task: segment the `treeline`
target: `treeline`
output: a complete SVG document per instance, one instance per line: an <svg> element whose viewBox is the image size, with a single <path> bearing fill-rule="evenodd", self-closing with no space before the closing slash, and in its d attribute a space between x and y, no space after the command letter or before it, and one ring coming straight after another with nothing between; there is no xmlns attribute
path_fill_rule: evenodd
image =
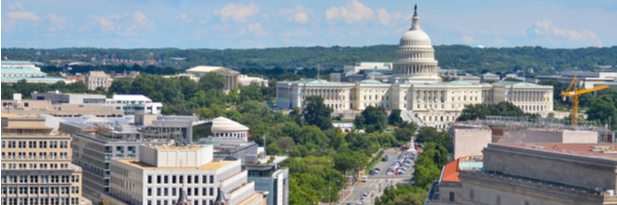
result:
<svg viewBox="0 0 617 205"><path fill-rule="evenodd" d="M338 46L326 47L295 47L256 49L177 49L173 48L151 49L111 49L89 48L37 49L2 48L3 57L15 60L28 60L48 63L54 59L71 59L89 62L93 60L110 59L126 59L139 60L154 59L158 61L160 66L173 68L180 71L198 65L213 65L244 69L256 69L260 71L277 68L286 69L293 69L297 67L314 68L319 65L323 68L335 68L342 69L344 65L351 65L357 62L381 61L391 62L394 58L397 45L377 45L361 47L342 47ZM528 73L528 77L538 74L553 74L565 70L614 70L617 66L617 46L597 48L593 47L574 49L551 49L538 46L534 47L529 46L509 48L489 48L479 49L463 45L440 45L435 47L435 57L439 62L439 67L461 69L474 74L480 74L488 71L501 74L509 73L530 68L534 68L534 73ZM173 57L186 58L183 60L174 60Z"/></svg>

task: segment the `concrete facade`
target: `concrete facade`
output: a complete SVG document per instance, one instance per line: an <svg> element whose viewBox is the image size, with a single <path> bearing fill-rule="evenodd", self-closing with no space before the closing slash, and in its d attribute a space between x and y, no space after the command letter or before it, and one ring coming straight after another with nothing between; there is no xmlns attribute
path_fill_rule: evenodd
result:
<svg viewBox="0 0 617 205"><path fill-rule="evenodd" d="M95 90L100 87L101 87L105 90L107 90L111 85L113 81L113 79L104 72L102 71L90 71L88 75L85 79L85 83L89 90Z"/></svg>
<svg viewBox="0 0 617 205"><path fill-rule="evenodd" d="M212 205L217 195L218 187L222 187L230 205L237 205L248 199L254 203L255 199L250 199L255 193L253 182L247 180L247 172L242 170L240 160L212 160L212 146L206 145L202 146L176 147L157 146L159 147L145 146L141 147L140 160L112 160L111 196L130 204L175 204L180 188L184 188L192 205ZM163 158L174 159L180 163L159 163L163 161L170 161ZM156 165L147 162L156 162Z"/></svg>
<svg viewBox="0 0 617 205"><path fill-rule="evenodd" d="M468 156L482 155L482 150L491 142L491 130L487 127L457 127L455 124L454 131L453 139L454 149L454 159L457 159L461 157Z"/></svg>
<svg viewBox="0 0 617 205"><path fill-rule="evenodd" d="M615 172L617 165L615 158L617 154L611 144L490 144L484 151L484 168L480 170L473 170L461 171L459 177L463 185L463 204L561 204L617 204L617 197L613 194L617 184Z"/></svg>
<svg viewBox="0 0 617 205"><path fill-rule="evenodd" d="M51 128L45 127L45 118L32 118L9 116L3 114L2 121L2 198L2 204L82 204L82 168L71 163L73 156L71 150L72 140L70 135L54 133Z"/></svg>

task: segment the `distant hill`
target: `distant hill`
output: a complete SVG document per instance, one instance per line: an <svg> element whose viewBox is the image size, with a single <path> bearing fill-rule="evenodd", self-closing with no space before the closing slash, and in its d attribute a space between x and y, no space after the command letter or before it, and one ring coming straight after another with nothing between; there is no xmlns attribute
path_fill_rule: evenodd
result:
<svg viewBox="0 0 617 205"><path fill-rule="evenodd" d="M338 46L328 47L298 47L251 49L206 49L146 48L124 49L76 48L40 49L2 48L2 56L12 60L28 60L48 63L54 59L71 59L101 64L103 59L109 64L120 64L129 60L142 61L153 59L157 61L157 65L174 68L173 70L181 71L196 65L218 65L236 68L270 69L274 68L291 69L297 67L315 68L318 64L323 68L341 68L345 65L350 65L356 62L367 61L393 61L397 45L375 45L362 47L342 47ZM575 49L551 49L539 47L491 48L481 49L463 45L440 45L434 47L436 51L436 57L441 68L457 68L476 74L485 72L506 73L527 68L533 68L536 74L554 74L562 70L617 70L617 46L598 48L594 47ZM126 67L133 67L128 62ZM120 62L111 62L115 59Z"/></svg>

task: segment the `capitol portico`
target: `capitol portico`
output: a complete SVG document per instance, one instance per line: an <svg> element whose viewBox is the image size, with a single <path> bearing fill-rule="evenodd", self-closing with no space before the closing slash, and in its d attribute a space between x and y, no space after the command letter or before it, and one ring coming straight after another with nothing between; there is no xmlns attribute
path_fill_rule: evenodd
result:
<svg viewBox="0 0 617 205"><path fill-rule="evenodd" d="M438 74L438 63L434 58L434 51L429 36L419 28L419 15L415 11L412 21L412 28L401 37L393 64L392 73L386 83L372 78L350 83L338 83L321 80L313 80L283 81L277 83L277 91L276 106L280 109L290 109L294 107L303 107L303 101L306 96L318 95L324 97L324 103L338 112L349 110L363 110L369 106L382 106L388 110L401 108L404 119L411 119L424 125L444 128L458 117L465 106L471 104L491 104L503 101L509 101L527 113L534 113L546 116L553 108L553 87L523 82L504 81L491 84L479 84L463 81L442 82Z"/></svg>

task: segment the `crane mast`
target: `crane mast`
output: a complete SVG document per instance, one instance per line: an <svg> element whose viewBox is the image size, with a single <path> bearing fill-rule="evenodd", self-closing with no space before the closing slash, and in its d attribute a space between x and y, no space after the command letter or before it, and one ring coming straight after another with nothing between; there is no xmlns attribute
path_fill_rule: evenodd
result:
<svg viewBox="0 0 617 205"><path fill-rule="evenodd" d="M561 97L562 95L564 102L566 99L566 97L572 97L571 123L572 126L576 126L578 121L578 107L579 101L578 99L580 95L591 92L608 88L610 86L607 84L598 86L588 89L583 89L579 90L577 87L578 78L575 76L573 80L570 84L569 87L561 92Z"/></svg>

